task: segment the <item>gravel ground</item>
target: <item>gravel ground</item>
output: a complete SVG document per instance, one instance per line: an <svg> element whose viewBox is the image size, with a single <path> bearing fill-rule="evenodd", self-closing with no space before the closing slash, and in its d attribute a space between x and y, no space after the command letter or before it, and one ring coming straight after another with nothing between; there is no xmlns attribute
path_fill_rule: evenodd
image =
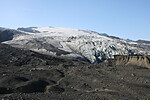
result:
<svg viewBox="0 0 150 100"><path fill-rule="evenodd" d="M114 61L99 63L101 64L91 64L87 62L81 61L74 61L52 57L44 55L39 54L31 51L27 51L13 48L9 46L5 45L0 45L0 99L3 100L71 100L69 99L76 100L150 100L150 69L139 66L131 65L124 65L120 66L112 63Z"/></svg>

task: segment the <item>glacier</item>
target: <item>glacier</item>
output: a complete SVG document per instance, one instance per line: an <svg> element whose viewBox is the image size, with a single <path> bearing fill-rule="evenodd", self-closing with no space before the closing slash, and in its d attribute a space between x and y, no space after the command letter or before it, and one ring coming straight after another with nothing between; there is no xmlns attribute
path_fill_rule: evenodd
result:
<svg viewBox="0 0 150 100"><path fill-rule="evenodd" d="M3 43L8 44L14 47L26 49L41 53L59 57L61 58L76 59L80 58L81 59L85 59L91 62L92 63L98 63L102 61L104 61L108 59L113 59L115 55L150 55L150 44L140 43L139 43L132 41L128 41L124 39L116 38L103 33L99 33L94 31L77 29L66 28L54 27L31 27L27 28L18 28L18 32L26 33L17 35L11 40L3 42Z"/></svg>

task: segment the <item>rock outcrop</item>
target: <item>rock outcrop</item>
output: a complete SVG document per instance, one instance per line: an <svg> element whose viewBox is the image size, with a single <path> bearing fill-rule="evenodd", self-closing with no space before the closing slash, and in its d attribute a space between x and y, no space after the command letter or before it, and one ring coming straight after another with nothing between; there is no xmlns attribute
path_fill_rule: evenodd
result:
<svg viewBox="0 0 150 100"><path fill-rule="evenodd" d="M137 65L138 66L150 68L150 57L148 56L134 55L133 56L129 55L124 56L120 55L115 55L117 56L114 56L116 63L116 65L130 65L128 64L133 65Z"/></svg>
<svg viewBox="0 0 150 100"><path fill-rule="evenodd" d="M17 30L9 29L1 28L0 26L0 42L8 41L13 39L16 35L23 34L25 33Z"/></svg>

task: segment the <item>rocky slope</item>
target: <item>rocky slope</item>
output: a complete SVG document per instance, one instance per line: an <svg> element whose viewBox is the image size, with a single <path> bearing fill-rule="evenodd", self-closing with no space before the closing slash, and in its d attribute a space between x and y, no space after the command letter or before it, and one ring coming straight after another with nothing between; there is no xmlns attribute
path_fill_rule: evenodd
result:
<svg viewBox="0 0 150 100"><path fill-rule="evenodd" d="M9 29L1 28L0 26L0 42L8 41L13 39L15 36L25 34L25 33L17 30Z"/></svg>
<svg viewBox="0 0 150 100"><path fill-rule="evenodd" d="M150 44L150 41L142 40L138 40L135 42L141 43Z"/></svg>
<svg viewBox="0 0 150 100"><path fill-rule="evenodd" d="M47 55L40 54L29 50L25 50L12 47L4 44L0 44L0 99L3 100L71 100L113 100L150 100L150 69L145 67L130 64L120 65L116 65L115 62L118 59L109 60L107 62L103 62L99 64L91 64L87 62L76 61L64 59L57 58ZM129 57L124 57L119 62L128 61L132 62L137 60L138 57L139 57L139 60L146 61L142 60L145 56L137 56L133 58L128 56ZM123 57L119 56L117 58L119 59Z"/></svg>
<svg viewBox="0 0 150 100"><path fill-rule="evenodd" d="M21 48L22 48L35 51L41 53L56 56L61 58L82 59L86 59L90 61L92 63L98 63L102 61L106 60L110 58L114 58L114 55L133 55L137 54L144 55L150 55L150 44L141 43L124 40L117 37L111 36L109 36L105 34L98 33L93 31L85 30L74 29L62 28L49 27L45 28L32 27L28 28L19 28L18 30L27 34L23 35L20 35L16 37L9 41L3 43L8 44L14 47Z"/></svg>
<svg viewBox="0 0 150 100"><path fill-rule="evenodd" d="M21 66L26 65L35 66L39 65L43 66L48 65L55 65L67 62L70 62L66 59L62 59L55 57L50 56L41 54L39 53L27 50L20 49L18 48L14 48L8 45L4 44L1 44L0 42L0 65L3 66Z"/></svg>

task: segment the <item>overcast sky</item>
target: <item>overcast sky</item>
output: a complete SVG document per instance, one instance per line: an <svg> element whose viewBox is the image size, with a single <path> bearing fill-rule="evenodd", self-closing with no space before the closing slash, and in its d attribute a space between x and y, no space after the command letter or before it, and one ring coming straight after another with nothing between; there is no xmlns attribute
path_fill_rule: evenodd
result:
<svg viewBox="0 0 150 100"><path fill-rule="evenodd" d="M75 28L93 30L98 32L107 33L107 34L117 36L125 39L129 38L130 39L136 40L141 39L150 40L150 0L0 0L0 27L14 28L23 27L35 26L40 27L47 27L49 26L58 27Z"/></svg>

